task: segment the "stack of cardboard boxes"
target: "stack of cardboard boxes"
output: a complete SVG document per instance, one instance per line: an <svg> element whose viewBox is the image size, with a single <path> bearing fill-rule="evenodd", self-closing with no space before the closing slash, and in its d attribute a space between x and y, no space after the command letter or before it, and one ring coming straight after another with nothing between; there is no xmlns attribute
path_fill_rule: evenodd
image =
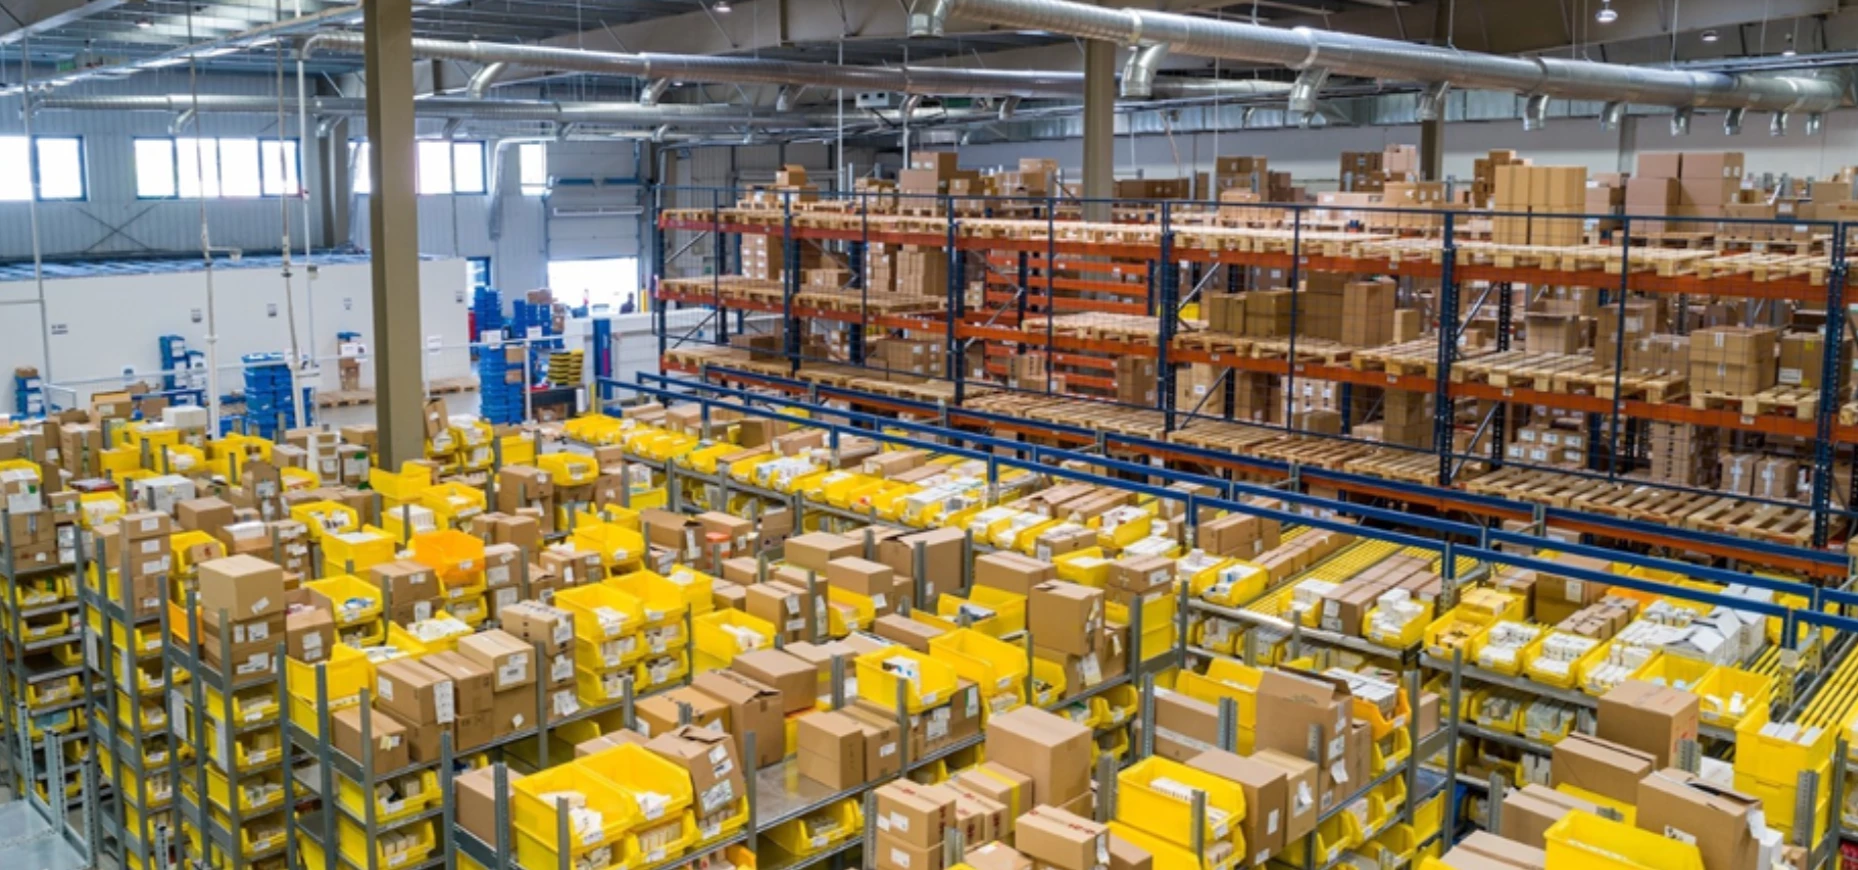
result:
<svg viewBox="0 0 1858 870"><path fill-rule="evenodd" d="M1496 171L1498 167L1516 164L1528 164L1527 160L1519 157L1514 149L1497 149L1489 152L1486 156L1475 159L1471 200L1471 204L1478 208L1491 208L1495 202Z"/></svg>
<svg viewBox="0 0 1858 870"><path fill-rule="evenodd" d="M1766 390L1778 383L1777 356L1779 330L1771 328L1732 326L1720 326L1700 330L1690 336L1690 388L1693 393L1710 392L1746 396Z"/></svg>
<svg viewBox="0 0 1858 870"><path fill-rule="evenodd" d="M1576 166L1536 166L1524 164L1506 164L1493 167L1495 210L1508 215L1493 217L1493 240L1499 244L1521 245L1568 246L1580 244L1584 230L1580 216L1586 204L1585 182L1586 168Z"/></svg>

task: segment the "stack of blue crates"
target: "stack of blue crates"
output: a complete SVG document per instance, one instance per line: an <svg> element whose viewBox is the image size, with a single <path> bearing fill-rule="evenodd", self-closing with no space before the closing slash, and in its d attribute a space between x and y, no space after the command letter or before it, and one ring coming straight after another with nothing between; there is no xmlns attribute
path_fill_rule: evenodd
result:
<svg viewBox="0 0 1858 870"><path fill-rule="evenodd" d="M474 344L481 340L483 335L499 333L503 328L504 324L500 291L487 287L478 287L474 293L471 311L473 327L475 331L468 339Z"/></svg>
<svg viewBox="0 0 1858 870"><path fill-rule="evenodd" d="M244 397L247 431L274 441L281 433L277 432L280 419L286 429L310 424L309 419L298 424L290 394L291 374L286 356L281 353L255 353L242 356L244 367ZM310 391L305 388L305 415L313 415L313 403Z"/></svg>
<svg viewBox="0 0 1858 870"><path fill-rule="evenodd" d="M524 394L528 381L527 366L521 363L513 365L506 360L506 350L520 345L482 348L476 363L480 398L480 413L485 420L494 424L515 424L524 420ZM516 382L511 384L510 373L517 372Z"/></svg>
<svg viewBox="0 0 1858 870"><path fill-rule="evenodd" d="M16 416L23 418L41 418L45 416L46 410L42 379L37 368L23 366L16 369L13 382Z"/></svg>
<svg viewBox="0 0 1858 870"><path fill-rule="evenodd" d="M549 336L558 336L547 340L533 340L529 342L530 379L539 383L546 379L546 362L550 355L547 351L563 349L564 343L555 330L552 306L529 303L524 300L512 300L512 316L509 326L509 336L514 339L545 339Z"/></svg>

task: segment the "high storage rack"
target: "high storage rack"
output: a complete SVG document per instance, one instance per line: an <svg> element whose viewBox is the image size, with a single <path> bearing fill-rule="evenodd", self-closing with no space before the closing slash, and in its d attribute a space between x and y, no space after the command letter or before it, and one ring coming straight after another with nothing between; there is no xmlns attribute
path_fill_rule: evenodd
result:
<svg viewBox="0 0 1858 870"><path fill-rule="evenodd" d="M0 569L5 579L5 600L0 602L0 645L4 645L6 662L0 668L0 698L4 698L9 783L14 795L29 796L62 821L66 810L78 806L86 793L86 777L95 773L83 713L93 687L83 669L83 608L75 588L82 564L74 546L62 550L72 554L73 561L59 561L56 546L50 563L21 564L16 546L18 531L32 525L39 536L62 534L69 540L74 526L58 526L50 509L18 514L0 510L0 548Z"/></svg>
<svg viewBox="0 0 1858 870"><path fill-rule="evenodd" d="M1792 842L1812 851L1814 868L1825 864L1844 837L1839 798L1846 786L1845 731L1852 723L1858 659L1850 654L1852 620L1837 614L1858 601L1853 593L1555 541L1535 529L1516 533L1493 531L1367 506L1339 505L1293 492L1228 482L1116 460L847 411L826 411L827 419L794 416L795 412L817 412L816 402L714 387L703 397L681 392L697 383L646 375L634 389L650 397L700 402L706 410L772 418L826 429L833 442L854 435L901 447L988 460L990 482L1006 470L1021 469L1186 502L1185 518L1214 507L1271 516L1287 524L1357 535L1360 541L1277 583L1262 585L1235 603L1214 603L1188 583L1180 589L1181 654L1194 672L1220 661L1229 671L1271 661L1326 661L1333 651L1402 669L1409 699L1429 690L1440 695L1442 729L1433 735L1419 734L1418 715L1409 715L1405 762L1394 752L1366 787L1341 805L1367 800L1371 824L1354 824L1335 812L1324 816L1337 827L1292 860L1306 867L1333 867L1348 847L1411 853L1452 837L1465 791L1485 789L1491 781L1463 775L1477 745L1493 744L1541 756L1560 734L1536 735L1478 719L1470 702L1492 687L1566 704L1583 712L1570 728L1589 729L1598 695L1498 672L1467 662L1463 649L1442 651L1428 634L1377 640L1307 626L1284 612L1291 590L1306 579L1345 576L1394 555L1430 552L1443 578L1444 614L1458 595L1511 566L1703 606L1722 606L1757 614L1768 623L1769 644L1743 662L1701 668L1698 673L1739 674L1769 685L1741 722L1713 720L1678 762L1694 769L1706 755L1736 753L1738 781L1745 769L1776 778L1772 793L1763 792L1771 823L1787 828ZM1772 742L1758 727L1769 720L1819 728L1813 749ZM1777 593L1777 603L1726 596L1709 585L1740 583ZM1609 573L1555 562L1570 555L1618 559ZM811 513L864 519L862 511L836 512L795 497L790 503ZM1214 496L1163 488L1155 482L1204 484ZM1238 505L1240 495L1278 497L1286 506ZM1221 745L1235 745L1233 712L1222 715ZM1213 641L1210 622L1229 621L1234 629ZM1643 679L1673 679L1677 670L1646 670ZM699 474L692 481L701 486L717 485ZM1816 816L1819 824L1796 824L1794 820Z"/></svg>
<svg viewBox="0 0 1858 870"><path fill-rule="evenodd" d="M173 827L175 743L168 720L175 708L170 699L171 680L186 673L170 668L165 658L165 608L140 602L132 590L129 547L121 546L122 558L112 566L104 541L98 539L79 591L88 614L85 663L104 691L86 713L90 737L99 748L100 778L109 784L111 803L102 825L116 849L115 855L126 867L144 870L169 867L179 832Z"/></svg>
<svg viewBox="0 0 1858 870"><path fill-rule="evenodd" d="M1531 357L1508 349L1520 316L1513 288L1522 284L1597 287L1617 314L1633 299L1735 298L1759 307L1788 302L1819 310L1841 310L1847 262L1844 225L1814 225L1824 252L1783 257L1738 250L1675 251L1649 245L1627 217L1609 239L1567 248L1492 244L1484 213L1365 210L1376 225L1424 224L1429 229L1362 231L1321 206L1240 207L1168 202L1114 203L1122 223L1076 221L1048 200L943 199L933 215L882 214L869 194L735 209L736 191L665 190L660 200L715 205L659 211L656 240L668 273L686 251L701 251L706 277L657 279L663 365L732 381L813 390L827 400L1160 459L1235 475L1298 478L1301 485L1499 520L1529 520L1528 501L1543 506L1550 526L1627 542L1707 553L1820 577L1844 576L1844 560L1808 552L1841 538L1849 494L1835 491L1834 459L1858 440L1858 416L1842 414L1835 378L1796 402L1670 396L1602 361ZM1186 316L1217 287L1291 286L1306 270L1394 277L1406 296L1424 291L1435 338L1393 348L1352 349L1321 341L1255 340L1212 332ZM1299 383L1330 385L1347 411L1357 390L1394 389L1431 397L1435 449L1419 450L1201 415L1177 397L1177 369L1196 363L1222 372L1216 388L1230 390L1236 373L1276 376L1291 394ZM1748 439L1812 439L1811 488L1805 503L1768 502L1628 478L1644 449L1648 421L1718 428ZM1588 447L1582 468L1536 467L1504 456L1503 410L1523 405L1581 417ZM948 273L945 294L906 296L865 290L864 253L876 244L938 251ZM781 324L781 340L723 350L664 328L670 304L713 308L718 345L749 326L748 315ZM893 377L865 351L881 334L926 339L942 348L942 366L927 376ZM1116 358L1155 360L1155 401L1131 406L1089 402L1116 381ZM831 290L801 286L802 253L817 248L844 252L851 284ZM786 253L779 280L742 279L735 239L758 239ZM1458 348L1469 323L1495 320L1494 346L1475 357ZM1028 352L1045 355L1043 376L1000 381L998 374ZM837 325L842 349L825 350L800 338ZM1845 364L1844 341L1827 341L1822 365L1832 372ZM1666 491L1686 508L1676 513L1633 492ZM1126 262L1124 272L1109 281L1096 261ZM1122 312L1139 297L1147 316ZM1454 435L1470 437L1471 449L1453 449Z"/></svg>

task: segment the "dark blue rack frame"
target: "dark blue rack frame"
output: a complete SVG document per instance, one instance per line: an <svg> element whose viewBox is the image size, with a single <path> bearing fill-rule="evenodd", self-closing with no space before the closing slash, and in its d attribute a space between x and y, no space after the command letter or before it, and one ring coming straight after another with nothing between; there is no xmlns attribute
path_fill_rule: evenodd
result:
<svg viewBox="0 0 1858 870"><path fill-rule="evenodd" d="M1627 424L1620 390L1615 389L1611 413L1585 412L1590 435L1597 435L1604 421L1609 424L1607 438L1589 437L1589 467L1581 470L1508 461L1502 455L1502 439L1493 434L1491 456L1459 454L1452 447L1455 405L1451 390L1451 369L1458 356L1454 349L1463 330L1456 227L1461 212L1349 207L1347 211L1431 216L1440 221L1438 311L1440 324L1457 324L1439 344L1434 394L1434 448L1439 460L1439 486L1429 488L1368 476L1328 470L1297 468L1306 477L1381 489L1410 489L1429 498L1479 505L1493 511L1529 515L1533 508L1504 499L1479 496L1451 487L1456 468L1469 460L1536 468L1576 478L1613 481L1624 479L1621 464L1622 428L1627 446L1636 445L1638 428ZM1779 560L1824 578L1849 576L1849 559L1822 549L1832 538L1832 519L1858 519L1858 474L1845 508L1832 504L1833 467L1839 452L1837 415L1840 404L1835 376L1823 380L1813 423L1815 434L1811 490L1806 505L1745 497L1743 501L1808 509L1813 517L1812 549L1699 532L1563 509L1548 509L1543 512L1565 523L1635 530L1663 539L1690 540L1710 548L1704 552L1750 553L1750 561ZM1141 409L1162 412L1164 434L1197 419L1220 420L1177 406L1174 367L1182 362L1169 356L1183 301L1180 294L1181 258L1177 256L1175 210L1178 206L1219 207L1219 203L1175 201L1133 202L1116 200L1109 205L1141 205L1153 208L1159 232L1156 256L1148 262L1151 285L1150 305L1173 315L1160 317L1160 335L1156 347L1159 407ZM1026 197L942 197L949 279L945 311L947 369L938 379L952 383L956 406L963 404L972 379L962 363L963 340L957 330L964 319L966 249L957 246L963 214L976 209L956 209L957 201L982 203L981 215L990 215L996 206L1032 202ZM669 196L707 199L711 233L717 250L717 268L712 274L712 316L726 328L728 307L720 287L726 232L722 218L727 202L734 202L742 191L730 189L660 187L654 200L655 263L665 270L668 234L679 229L661 227L656 212ZM799 337L806 323L796 314L793 302L801 287L799 251L810 240L795 232L794 209L790 201L782 207L780 238L784 248L783 297L780 315L786 338L783 348L790 380L799 373L802 362L839 362L806 357ZM1842 310L1848 225L1819 222L1811 225L1831 231L1824 308L1831 313ZM1607 304L1619 305L1622 339L1625 307L1635 275L1629 265L1633 218L1616 215L1566 215L1567 220L1599 219L1617 222L1621 268L1617 290ZM1203 457L1226 465L1239 457L1173 443L1080 429L1101 442L1106 440L1131 450ZM1292 248L1287 285L1296 288L1298 273L1308 258L1303 251L1305 215L1313 211L1334 210L1333 206L1245 204L1249 208L1283 211L1291 215ZM1056 214L1061 201L1045 198L1035 214L1048 222L1044 290L1049 315L1060 313L1048 303L1054 297ZM1039 280L1030 275L1026 252L1019 252L1014 308L1022 315ZM687 333L673 339L666 321L667 302L657 303L660 354L685 343L704 343ZM1497 306L1499 349L1508 347L1515 312L1508 293L1501 293ZM1824 341L1823 372L1839 372L1846 364L1843 341ZM1243 423L1248 426L1310 437L1339 438L1396 450L1401 447L1342 436L1324 435L1276 425ZM847 399L867 399L878 406L908 404L899 399L834 388L833 393ZM863 320L851 324L860 356L871 338L868 306ZM1295 332L1292 328L1290 361L1285 364L1286 392L1303 366L1295 362ZM1291 472L1288 464L1242 456L1244 463L1266 471ZM1643 482L1676 493L1718 495L1722 493L1678 485ZM868 217L862 220L863 232L847 243L867 251L871 232ZM1623 374L1624 341L1618 340L1614 366L1616 380ZM1798 226L1796 221L1740 221L1751 225ZM867 204L874 193L840 194ZM1237 282L1238 264L1227 264L1229 284ZM1346 406L1352 397L1352 384L1344 382L1342 399ZM1004 384L986 381L989 390L1015 391ZM958 413L971 419L989 415L964 409ZM728 345L727 333L719 327L717 345ZM1046 350L1057 349L1048 324ZM1496 414L1503 415L1509 402L1497 401ZM741 379L766 378L758 373L741 372ZM1135 407L1099 399L1109 408ZM1057 396L1049 377L1044 394ZM1507 289L1512 281L1494 281L1496 288ZM1064 399L1090 401L1087 397L1065 394ZM1038 344L1018 343L1021 352ZM1081 200L1064 200L1064 204L1088 204ZM1232 378L1226 377L1224 389L1232 389ZM808 389L824 391L829 388L809 384ZM1503 418L1492 418L1502 432ZM1292 305L1293 321L1301 305Z"/></svg>

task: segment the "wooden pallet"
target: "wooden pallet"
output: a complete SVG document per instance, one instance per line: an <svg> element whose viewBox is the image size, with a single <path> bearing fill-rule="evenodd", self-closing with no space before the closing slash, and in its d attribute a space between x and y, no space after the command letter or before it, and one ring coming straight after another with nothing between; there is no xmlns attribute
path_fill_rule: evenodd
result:
<svg viewBox="0 0 1858 870"><path fill-rule="evenodd" d="M475 392L479 386L478 380L474 377L449 378L435 379L428 384L427 391L429 395L454 394L468 392Z"/></svg>
<svg viewBox="0 0 1858 870"><path fill-rule="evenodd" d="M1435 378L1438 359L1438 343L1436 339L1423 339L1415 341L1375 348L1359 349L1352 354L1350 360L1351 367L1358 371L1383 371L1390 375L1422 375Z"/></svg>
<svg viewBox="0 0 1858 870"><path fill-rule="evenodd" d="M1809 546L1812 538L1812 516L1805 508L1755 503L1735 498L1719 498L1690 515L1686 524L1700 530L1801 547Z"/></svg>
<svg viewBox="0 0 1858 870"><path fill-rule="evenodd" d="M1744 399L1742 403L1742 413L1746 416L1755 416L1773 414L1790 416L1799 420L1812 420L1816 417L1819 395L1819 391L1794 387L1778 386Z"/></svg>
<svg viewBox="0 0 1858 870"><path fill-rule="evenodd" d="M1398 481L1430 486L1437 486L1440 461L1438 455L1428 452L1420 452L1385 449L1379 449L1365 456L1349 461L1342 470Z"/></svg>
<svg viewBox="0 0 1858 870"><path fill-rule="evenodd" d="M1182 334L1176 338L1176 345L1182 349L1203 351L1209 353L1224 353L1242 357L1250 355L1252 339L1219 332L1201 330Z"/></svg>
<svg viewBox="0 0 1858 870"><path fill-rule="evenodd" d="M1261 359L1291 359L1294 351L1294 361L1300 363L1318 363L1326 365L1344 365L1358 349L1338 342L1322 339L1301 339L1294 341L1288 338L1262 338L1251 340L1250 357Z"/></svg>
<svg viewBox="0 0 1858 870"><path fill-rule="evenodd" d="M345 391L317 391L316 396L317 406L322 408L341 407L349 407L373 404L375 400L375 392L371 390L363 390Z"/></svg>
<svg viewBox="0 0 1858 870"><path fill-rule="evenodd" d="M1690 394L1690 404L1694 410L1730 410L1740 413L1744 403L1749 397L1740 394L1706 390L1698 391L1693 390Z"/></svg>

